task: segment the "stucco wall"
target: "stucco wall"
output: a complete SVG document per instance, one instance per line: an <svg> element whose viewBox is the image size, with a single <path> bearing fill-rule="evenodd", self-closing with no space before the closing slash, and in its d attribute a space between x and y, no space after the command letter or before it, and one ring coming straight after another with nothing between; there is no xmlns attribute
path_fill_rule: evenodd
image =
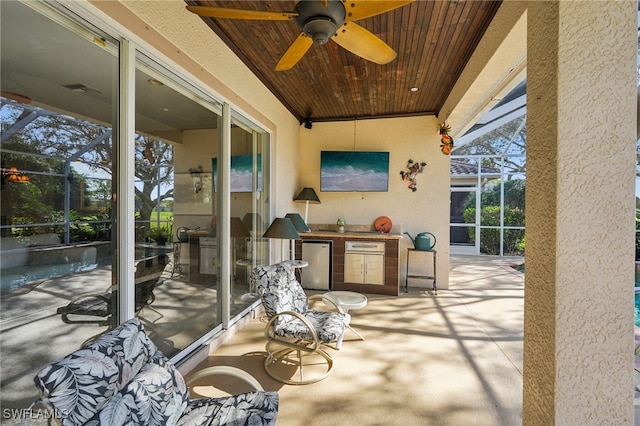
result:
<svg viewBox="0 0 640 426"><path fill-rule="evenodd" d="M524 352L524 424L589 425L620 425L633 423L633 249L634 219L633 215L636 123L636 2L611 2L603 9L600 2L531 3L529 9L528 110L526 238L527 243Z"/></svg>
<svg viewBox="0 0 640 426"><path fill-rule="evenodd" d="M437 119L432 116L363 120L346 122L314 123L312 129L300 128L300 141L298 183L297 191L306 186L314 187L322 203L309 205L309 223L324 224L334 224L339 217L352 225L370 225L379 216L384 215L391 218L395 226L400 226L412 235L425 231L433 232L437 240L438 288L448 288L449 252L449 202L450 198L449 157L441 153ZM389 192L345 193L320 191L320 154L321 150L370 151L390 151ZM409 159L419 162L425 161L427 165L422 173L418 175L417 191L413 192L408 188L408 182L401 180L400 171L405 171ZM413 245L406 235L401 242L401 256L400 271L402 285L406 274L406 248ZM412 286L431 287L431 281L411 281ZM295 203L294 208L304 216L304 203Z"/></svg>

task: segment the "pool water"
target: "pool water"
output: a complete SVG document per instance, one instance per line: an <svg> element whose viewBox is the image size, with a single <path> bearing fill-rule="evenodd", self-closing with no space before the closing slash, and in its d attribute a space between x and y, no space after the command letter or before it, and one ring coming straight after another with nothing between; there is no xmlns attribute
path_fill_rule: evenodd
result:
<svg viewBox="0 0 640 426"><path fill-rule="evenodd" d="M640 293L635 292L635 325L639 327L640 327Z"/></svg>

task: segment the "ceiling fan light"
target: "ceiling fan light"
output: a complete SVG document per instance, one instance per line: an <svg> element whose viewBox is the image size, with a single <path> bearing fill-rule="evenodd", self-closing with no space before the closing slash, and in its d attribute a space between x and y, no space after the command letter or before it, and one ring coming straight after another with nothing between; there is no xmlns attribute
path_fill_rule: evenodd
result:
<svg viewBox="0 0 640 426"><path fill-rule="evenodd" d="M321 16L315 16L304 23L303 31L310 37L311 37L314 43L320 45L324 44L336 33L337 27L335 21L329 17Z"/></svg>

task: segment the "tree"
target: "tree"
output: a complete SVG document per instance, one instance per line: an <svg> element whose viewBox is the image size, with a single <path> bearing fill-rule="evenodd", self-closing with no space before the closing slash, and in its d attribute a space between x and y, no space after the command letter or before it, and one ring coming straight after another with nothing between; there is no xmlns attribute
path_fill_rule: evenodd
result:
<svg viewBox="0 0 640 426"><path fill-rule="evenodd" d="M136 198L140 201L139 214L139 221L146 222L150 220L152 212L163 204L164 200L170 199L174 197L173 180L173 146L147 136L137 135L135 149L136 154L135 169L136 182L135 189Z"/></svg>
<svg viewBox="0 0 640 426"><path fill-rule="evenodd" d="M73 217L81 221L84 215L105 217L112 222L111 201L115 152L110 128L41 109L32 109L28 105L3 104L0 115L3 133L9 129L18 130L2 143L3 151L2 156L3 168L13 166L31 173L30 181L24 185L2 185L2 215L22 223L59 223L64 216L65 202L65 180L71 183L71 209L75 210ZM138 219L148 222L155 207L165 200L173 197L173 146L149 136L136 135L135 147L136 198L140 201ZM17 129L16 124L33 113L36 118Z"/></svg>

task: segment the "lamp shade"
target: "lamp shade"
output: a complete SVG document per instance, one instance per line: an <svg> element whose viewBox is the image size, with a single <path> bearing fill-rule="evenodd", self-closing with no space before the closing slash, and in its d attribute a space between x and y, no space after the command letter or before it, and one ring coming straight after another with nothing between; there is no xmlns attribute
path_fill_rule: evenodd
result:
<svg viewBox="0 0 640 426"><path fill-rule="evenodd" d="M310 229L303 219L300 214L296 213L289 213L285 215L285 218L289 218L298 232L308 232L312 231Z"/></svg>
<svg viewBox="0 0 640 426"><path fill-rule="evenodd" d="M294 200L295 201L301 201L299 202L305 201L311 203L317 204L321 203L314 189L310 187L304 187L298 195Z"/></svg>
<svg viewBox="0 0 640 426"><path fill-rule="evenodd" d="M271 238L282 239L297 240L301 239L301 238L294 225L290 218L276 218L266 231L263 236L265 238Z"/></svg>
<svg viewBox="0 0 640 426"><path fill-rule="evenodd" d="M250 237L249 231L242 220L238 217L231 217L230 226L230 233L232 237Z"/></svg>
<svg viewBox="0 0 640 426"><path fill-rule="evenodd" d="M261 217L258 213L246 213L242 220L244 224L249 231L253 231L254 229L254 223L256 224L257 230L260 230L264 224Z"/></svg>

